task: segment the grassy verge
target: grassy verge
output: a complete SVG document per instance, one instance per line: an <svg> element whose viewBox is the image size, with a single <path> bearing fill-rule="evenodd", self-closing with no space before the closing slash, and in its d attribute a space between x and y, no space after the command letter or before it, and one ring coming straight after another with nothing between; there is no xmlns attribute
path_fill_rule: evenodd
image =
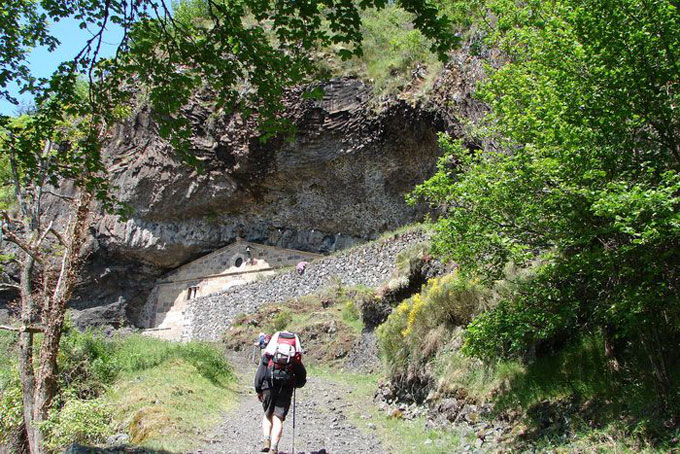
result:
<svg viewBox="0 0 680 454"><path fill-rule="evenodd" d="M236 402L235 377L221 350L212 345L201 343L177 344L138 335L108 338L93 332L81 333L68 328L62 340L59 361L59 375L60 389L49 418L43 427L48 452L57 452L74 442L94 446L103 444L108 436L119 432L127 433L135 445L172 452L184 452L195 448L200 441L198 434L218 420L221 412L228 409ZM21 395L13 356L14 338L0 334L0 404L0 442L11 438L21 422Z"/></svg>
<svg viewBox="0 0 680 454"><path fill-rule="evenodd" d="M197 367L182 358L174 358L167 361L162 365L140 371L124 372L105 395L105 399L114 409L114 424L125 428L134 444L154 449L160 449L172 452L184 452L196 447L197 434L217 423L220 413L232 407L236 401L235 390L231 384L216 382L198 373Z"/></svg>
<svg viewBox="0 0 680 454"><path fill-rule="evenodd" d="M466 440L460 434L453 430L431 429L426 426L426 420L422 418L407 420L390 416L376 406L368 403L373 401L373 397L380 378L378 374L363 374L328 368L324 366L311 366L308 371L310 375L329 381L342 388L348 390L346 402L350 404L348 410L348 417L360 430L378 437L381 441L387 452L397 452L409 454L439 454L443 452L454 452L471 440Z"/></svg>
<svg viewBox="0 0 680 454"><path fill-rule="evenodd" d="M478 281L454 273L430 281L421 292L400 304L378 331L381 353L392 385L412 391L414 399L454 397L467 403L481 404L492 403L497 417L512 420L512 433L508 440L509 446L555 452L669 452L680 447L680 427L671 415L680 414L677 400L669 399L669 407L665 411L650 376L637 369L623 367L617 372L612 371L606 358L602 333L595 332L575 334L571 339L538 348L530 361L518 358L488 363L462 355L461 348L468 324L476 315L493 306L497 297L513 287L484 288ZM680 369L674 368L670 373L672 382L679 383ZM645 357L627 363L645 367Z"/></svg>

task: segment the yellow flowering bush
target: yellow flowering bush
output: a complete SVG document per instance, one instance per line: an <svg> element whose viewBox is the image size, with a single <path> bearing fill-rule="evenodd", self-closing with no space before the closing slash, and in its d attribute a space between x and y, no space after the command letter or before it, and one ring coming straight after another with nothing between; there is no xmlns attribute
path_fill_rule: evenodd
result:
<svg viewBox="0 0 680 454"><path fill-rule="evenodd" d="M378 328L378 335L382 356L390 371L407 369L409 365L417 367L426 362L448 341L449 333L457 326L466 326L476 314L487 307L490 296L476 280L464 277L455 272L448 275L430 280L419 293L399 304L384 324Z"/></svg>

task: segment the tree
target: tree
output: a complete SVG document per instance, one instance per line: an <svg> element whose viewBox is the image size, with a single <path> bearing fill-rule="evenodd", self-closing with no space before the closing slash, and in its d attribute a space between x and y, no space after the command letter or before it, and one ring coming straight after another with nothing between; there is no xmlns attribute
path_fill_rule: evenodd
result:
<svg viewBox="0 0 680 454"><path fill-rule="evenodd" d="M345 44L340 56L348 58L361 52L360 10L371 7L383 8L388 0L314 0L292 1L266 0L193 0L175 4L179 13L190 7L206 13L206 20L199 23L180 13L177 18L164 0L102 0L75 2L68 0L19 0L0 6L0 97L16 102L7 89L12 82L36 96L36 112L18 119L0 118L0 153L9 159L18 210L14 217L9 211L2 212L4 239L20 248L21 274L20 372L23 392L24 421L31 453L43 453L40 423L46 420L56 389L57 358L66 305L75 286L87 222L95 200L103 210L117 208L109 195L100 152L106 129L122 115L141 86L146 91L162 132L186 161L195 162L188 141L190 124L177 113L195 92L202 90L212 94L217 109L239 110L243 115L255 115L264 131L276 134L284 125L276 118L284 88L307 81L314 72L311 52L316 45ZM25 61L29 48L41 44L53 50L59 42L49 32L48 20L57 21L68 17L80 20L81 26L94 31L74 60L62 63L51 79L35 79ZM415 14L415 24L433 43L433 47L442 57L457 40L448 30L449 22L429 0L401 0L404 8ZM72 202L71 218L68 223L45 219L44 204L47 196ZM104 59L99 56L106 28L112 22L124 30L115 57ZM38 368L33 364L34 334L42 332ZM80 77L86 78L85 90L79 89ZM74 188L71 194L62 193L68 187Z"/></svg>
<svg viewBox="0 0 680 454"><path fill-rule="evenodd" d="M1 185L12 185L17 206L1 211L3 239L14 244L20 251L21 274L18 287L21 295L20 325L17 329L19 337L19 371L23 394L24 423L28 442L32 454L42 452L42 434L40 423L47 420L57 388L57 358L67 304L77 283L78 270L87 233L93 201L97 199L107 208L114 208L108 196L108 186L98 154L107 125L98 121L81 106L90 106L80 97L76 95L55 97L43 103L33 115L6 120L0 129L0 150L8 159L12 174ZM50 198L52 203L59 203L64 206L61 218L47 218L45 204ZM34 335L41 333L37 368L34 362ZM71 116L66 112L78 112L78 116ZM77 80L71 77L70 83L76 84ZM79 91L68 89L72 94Z"/></svg>
<svg viewBox="0 0 680 454"><path fill-rule="evenodd" d="M460 143L445 137L441 140L446 153L435 176L416 189L414 196L422 197L441 209L436 246L440 253L460 263L465 270L497 280L508 262L533 266L533 274L517 294L475 320L468 330L465 349L470 354L489 359L520 354L530 345L579 333L600 332L605 340L604 349L614 365L630 346L642 345L650 367L635 370L651 370L660 395L667 404L673 397L669 367L680 332L680 214L680 155L677 148L680 141L680 59L680 16L677 1L607 0L564 0L547 2L487 1L492 43L504 51L509 61L491 74L479 91L491 110L480 130L502 150L479 153L464 149Z"/></svg>

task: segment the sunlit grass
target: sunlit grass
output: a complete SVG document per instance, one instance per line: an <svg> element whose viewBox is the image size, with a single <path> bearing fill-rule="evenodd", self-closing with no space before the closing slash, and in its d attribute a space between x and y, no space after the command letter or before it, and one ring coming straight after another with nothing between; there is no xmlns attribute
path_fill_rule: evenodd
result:
<svg viewBox="0 0 680 454"><path fill-rule="evenodd" d="M234 383L217 383L198 373L196 367L184 359L176 358L166 362L161 366L138 371L124 372L105 396L116 410L115 417L117 423L126 427L134 444L155 449L163 449L172 452L184 452L197 446L197 433L212 426L218 422L221 413L233 407L237 401Z"/></svg>

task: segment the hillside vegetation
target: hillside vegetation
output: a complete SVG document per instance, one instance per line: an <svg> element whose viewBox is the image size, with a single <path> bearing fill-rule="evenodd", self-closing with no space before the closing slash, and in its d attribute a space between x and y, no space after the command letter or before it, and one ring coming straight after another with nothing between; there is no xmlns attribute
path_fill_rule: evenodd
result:
<svg viewBox="0 0 680 454"><path fill-rule="evenodd" d="M468 134L480 143L493 141L495 148L471 151L460 141L442 134L440 143L444 151L437 174L414 190L410 201L425 200L439 212L434 240L434 254L459 265L455 275L430 283L421 294L402 304L380 330L383 352L394 379L431 381L434 389L449 392L460 387L469 398L496 400L497 407L523 411L526 420L545 443L572 446L559 438L585 432L623 441L632 451L647 446L664 451L677 442L677 420L680 410L677 344L680 340L680 173L680 126L677 51L680 47L680 17L676 1L647 3L634 0L545 2L479 1L475 21L486 33L486 44L503 50L508 61L489 70L488 78L478 89L478 96L488 104L489 112L483 121L469 125Z"/></svg>
<svg viewBox="0 0 680 454"><path fill-rule="evenodd" d="M199 343L175 344L138 335L131 335L109 338L100 333L90 332L81 333L69 329L62 341L60 360L60 392L55 400L50 418L43 426L46 438L45 445L49 452L58 452L75 442L91 446L103 445L112 434L125 433L132 444L156 449L187 450L195 447L195 433L216 423L220 412L229 408L235 400L234 375L222 352L214 347ZM14 335L0 333L0 410L0 442L19 452L21 422L21 392L13 350L16 348Z"/></svg>
<svg viewBox="0 0 680 454"><path fill-rule="evenodd" d="M190 449L191 436L231 403L233 375L219 348L204 344L173 345L136 336L108 338L67 328L60 344L64 309L77 280L71 271L68 290L36 304L33 295L64 282L36 269L33 255L79 259L81 241L59 251L40 244L52 231L40 217L43 208L38 194L14 200L14 194L35 194L64 182L84 191L79 226L84 226L93 199L113 213L126 214L111 198L100 150L113 124L129 113L130 86L143 87L159 122L158 131L186 161L195 164L190 120L177 112L198 92L214 93L209 106L258 118L265 139L287 130L278 115L286 88L340 75L353 75L372 83L377 95L426 94L443 68L460 72L471 58L485 59L486 78L474 91L487 110L478 118L453 118L439 141L442 154L436 173L408 194L407 203L429 205L433 246L399 258L401 272L381 289L347 288L338 283L327 291L241 315L222 339L231 349L249 349L258 332L290 329L302 334L314 363L336 370L350 363L351 351L375 325L384 372L392 389L389 405L420 404L440 412L439 401L491 409L470 419L486 417L509 423L501 449L546 452L673 452L680 436L680 76L680 5L677 0L461 0L389 2L385 0L284 2L183 0L175 3L173 25L138 9L145 1L136 2L129 18L125 2L114 2L117 21L131 33L121 61L98 64L96 55L63 66L40 91L24 65L28 46L51 43L36 1L14 2L19 11L0 6L0 27L13 33L0 42L0 96L11 81L41 95L35 114L17 119L1 117L0 204L3 215L22 205L14 217L4 216L2 233L25 251L23 285L41 282L43 290L23 291L23 323L37 324L42 315L47 327L20 331L24 355L19 354L13 335L0 335L0 442L19 446L24 432L33 432L33 445L55 451L73 441L100 444L109 433L125 429L135 443L157 448ZM49 411L24 421L15 356L34 374L34 332L49 330L42 345L57 345L39 358L58 354L58 390ZM75 10L46 12L59 20L75 12L105 28L100 2L79 2ZM398 407L376 430L390 437L413 426ZM430 436L444 441L457 438L442 427L410 431L409 450ZM411 271L437 260L441 271L424 283L411 280ZM344 378L357 384L365 401L376 377ZM453 44L462 44L467 55L445 62ZM77 89L89 75L88 103ZM23 231L34 244L32 249L15 236ZM36 389L24 379L24 394ZM452 24L432 4L449 14ZM55 361L42 361L49 371Z"/></svg>
<svg viewBox="0 0 680 454"><path fill-rule="evenodd" d="M432 41L427 39L420 30L414 27L413 22L415 16L396 4L390 3L383 8L362 10L360 15L362 40L362 55L352 55L350 59L343 52L347 43L329 43L316 47L310 53L315 62L315 77L320 80L343 76L357 77L371 84L377 96L394 95L407 90L420 94L425 93L439 76L442 68L442 62L432 50ZM178 19L199 27L208 28L214 26L205 0L182 0L174 3ZM276 41L274 30L266 30L271 41ZM245 23L256 23L254 17L250 16L245 18ZM330 33L330 23L324 23L326 33Z"/></svg>

